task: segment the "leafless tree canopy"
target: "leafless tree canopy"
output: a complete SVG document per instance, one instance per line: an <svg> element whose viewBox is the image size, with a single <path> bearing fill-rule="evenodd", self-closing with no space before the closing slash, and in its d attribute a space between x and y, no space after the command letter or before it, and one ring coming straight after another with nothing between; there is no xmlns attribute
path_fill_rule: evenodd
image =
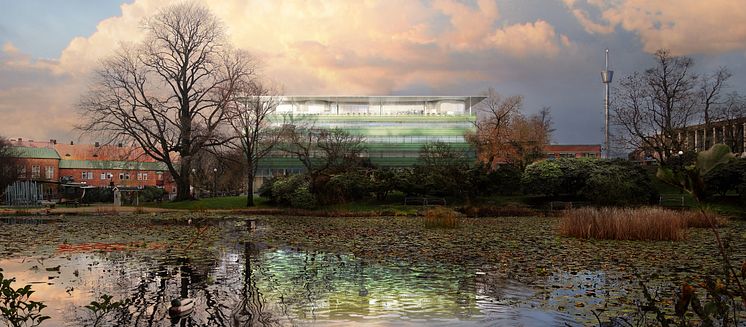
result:
<svg viewBox="0 0 746 327"><path fill-rule="evenodd" d="M0 136L0 196L3 195L7 186L12 184L19 178L18 163L19 165L17 154L14 153L12 145L6 138Z"/></svg>
<svg viewBox="0 0 746 327"><path fill-rule="evenodd" d="M227 145L241 152L245 166L247 193L247 206L254 206L253 198L254 180L257 170L258 162L270 153L281 135L278 127L272 127L271 118L280 101L277 90L258 81L253 81L249 83L243 83L239 88L239 95L231 102L228 121L233 131L238 137Z"/></svg>
<svg viewBox="0 0 746 327"><path fill-rule="evenodd" d="M697 78L691 71L694 62L690 58L672 56L667 50L659 50L654 55L656 66L647 70L641 74L636 72L622 80L612 102L614 122L623 130L621 134L627 144L638 149L650 149L656 153L656 157L663 160L682 149L682 141L677 138L677 132L693 123L697 113L696 88Z"/></svg>
<svg viewBox="0 0 746 327"><path fill-rule="evenodd" d="M523 98L519 96L504 97L491 88L486 92L486 98L477 110L478 119L476 125L476 131L466 135L467 140L476 147L478 159L488 166L493 168L500 164L512 164L517 166L521 169L531 162L543 156L544 147L549 143L553 129L549 107L543 108L538 114L527 117L522 113Z"/></svg>
<svg viewBox="0 0 746 327"><path fill-rule="evenodd" d="M143 43L121 47L116 54L102 63L88 91L79 104L84 123L79 126L82 131L115 142L126 142L141 146L148 155L165 164L176 181L178 189L177 199L189 199L189 177L192 156L203 148L224 144L230 139L226 133L225 122L229 114L227 108L237 95L238 86L250 79L254 72L254 63L249 55L231 48L226 42L222 25L214 15L201 5L185 2L165 8L144 23L148 36Z"/></svg>
<svg viewBox="0 0 746 327"><path fill-rule="evenodd" d="M315 128L313 122L305 122L301 121L300 124L286 124L282 132L279 149L300 160L307 172L311 180L311 187L313 192L317 185L327 179L334 174L342 173L361 166L363 160L361 155L365 152L364 137L352 134L340 129L333 129Z"/></svg>

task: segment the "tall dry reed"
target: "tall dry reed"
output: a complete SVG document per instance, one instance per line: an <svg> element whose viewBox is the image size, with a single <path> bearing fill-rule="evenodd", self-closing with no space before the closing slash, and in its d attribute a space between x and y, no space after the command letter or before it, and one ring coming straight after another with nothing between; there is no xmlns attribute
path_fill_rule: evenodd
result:
<svg viewBox="0 0 746 327"><path fill-rule="evenodd" d="M581 208L566 211L561 218L559 229L562 235L588 239L631 240L683 240L686 236L686 228L691 227L708 227L713 223L717 225L722 225L723 219L711 213L704 217L700 213L692 211L677 211L659 208Z"/></svg>
<svg viewBox="0 0 746 327"><path fill-rule="evenodd" d="M424 223L426 227L431 228L457 228L460 222L458 217L459 213L451 209L444 207L436 207L428 209L424 212Z"/></svg>

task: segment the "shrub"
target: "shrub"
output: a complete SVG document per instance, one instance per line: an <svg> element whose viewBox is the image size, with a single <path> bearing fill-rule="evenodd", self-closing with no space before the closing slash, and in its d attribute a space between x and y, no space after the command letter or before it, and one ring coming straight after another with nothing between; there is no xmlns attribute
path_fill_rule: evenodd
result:
<svg viewBox="0 0 746 327"><path fill-rule="evenodd" d="M527 166L521 178L521 184L525 193L531 194L554 195L559 195L563 176L563 172L560 168L560 166L556 160L545 160L543 161L536 162Z"/></svg>
<svg viewBox="0 0 746 327"><path fill-rule="evenodd" d="M459 219L458 217L459 213L446 207L436 207L428 209L424 212L424 223L426 227L431 228L457 228L459 225Z"/></svg>
<svg viewBox="0 0 746 327"><path fill-rule="evenodd" d="M685 238L685 232L688 225L687 213L664 209L646 207L648 208L586 208L567 210L560 219L559 230L562 235L587 239L636 240L680 240Z"/></svg>
<svg viewBox="0 0 746 327"><path fill-rule="evenodd" d="M324 203L342 203L362 199L369 195L371 187L371 182L368 176L360 172L347 172L337 175L331 176L327 182L320 187L319 193L319 199Z"/></svg>
<svg viewBox="0 0 746 327"><path fill-rule="evenodd" d="M157 187L149 186L143 188L139 195L139 202L156 202L162 200L163 196L165 195L165 191L161 188Z"/></svg>
<svg viewBox="0 0 746 327"><path fill-rule="evenodd" d="M657 193L652 185L652 182L647 172L641 167L627 161L619 160L611 161L598 161L590 166L586 179L580 193L584 199L599 205L625 206L629 205L650 204L654 203L657 197Z"/></svg>
<svg viewBox="0 0 746 327"><path fill-rule="evenodd" d="M109 188L93 188L89 189L86 189L85 194L81 201L88 204L93 203L113 203L114 199L113 190Z"/></svg>
<svg viewBox="0 0 746 327"><path fill-rule="evenodd" d="M713 169L704 176L704 182L707 194L716 193L723 195L734 190L743 196L743 190L746 189L746 159L734 159Z"/></svg>
<svg viewBox="0 0 746 327"><path fill-rule="evenodd" d="M288 205L292 205L292 199L296 196L295 192L304 187L307 192L310 188L310 183L307 177L301 174L296 175L292 175L280 177L277 177L273 179L271 195L272 196L271 201L276 204Z"/></svg>
<svg viewBox="0 0 746 327"><path fill-rule="evenodd" d="M263 183L259 188L257 192L260 197L267 199L269 203L274 203L274 197L272 193L272 191L273 185L276 179L275 177L271 177L263 182Z"/></svg>
<svg viewBox="0 0 746 327"><path fill-rule="evenodd" d="M316 199L314 195L310 191L308 185L303 185L295 190L291 195L290 201L290 205L295 208L308 209L314 208L316 205Z"/></svg>

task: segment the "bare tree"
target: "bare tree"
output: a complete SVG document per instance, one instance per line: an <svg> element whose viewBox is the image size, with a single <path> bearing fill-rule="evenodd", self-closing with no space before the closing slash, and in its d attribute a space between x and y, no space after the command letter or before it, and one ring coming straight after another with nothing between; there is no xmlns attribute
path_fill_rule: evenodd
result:
<svg viewBox="0 0 746 327"><path fill-rule="evenodd" d="M147 155L165 164L177 184L177 200L190 199L190 174L192 157L203 148L225 144L230 138L224 127L228 114L227 107L237 95L237 87L254 73L254 61L245 53L232 49L227 43L221 22L205 7L188 1L165 8L146 21L147 38L143 43L133 46L122 46L116 55L104 61L87 93L78 105L85 122L78 127L85 133L104 137L113 142L127 142L142 147Z"/></svg>
<svg viewBox="0 0 746 327"><path fill-rule="evenodd" d="M320 184L324 183L331 175L346 172L363 165L364 143L364 137L352 134L340 129L332 129L316 128L312 125L296 126L288 124L282 133L281 149L287 153L299 159L302 163L311 180L311 191L315 192Z"/></svg>
<svg viewBox="0 0 746 327"><path fill-rule="evenodd" d="M553 130L550 111L548 107L543 108L538 114L527 117L521 112L523 101L521 96L504 97L491 88L486 93L486 99L480 103L477 113L476 132L466 134L466 139L476 147L478 159L489 167L494 168L501 164L512 164L517 166L521 169L531 162L543 156L544 146L548 144Z"/></svg>
<svg viewBox="0 0 746 327"><path fill-rule="evenodd" d="M723 104L718 108L718 116L719 122L726 126L723 131L723 135L724 143L730 147L733 152L740 147L739 142L742 136L739 132L738 128L734 128L735 124L741 123L746 116L746 99L742 96L735 92L727 94Z"/></svg>
<svg viewBox="0 0 746 327"><path fill-rule="evenodd" d="M699 78L698 90L699 108L702 118L705 130L712 130L713 123L724 118L724 114L727 99L723 99L722 94L723 90L726 86L726 82L732 75L725 67L721 67L712 74L703 76ZM704 133L705 139L712 136L708 133ZM704 142L710 144L714 143L714 139L713 142Z"/></svg>
<svg viewBox="0 0 746 327"><path fill-rule="evenodd" d="M254 179L257 172L258 162L269 154L279 139L280 134L277 128L272 128L271 119L280 100L276 90L259 82L247 83L241 87L241 95L232 102L229 122L238 137L229 145L240 150L245 164L247 197L246 207L254 206L253 194L254 190Z"/></svg>
<svg viewBox="0 0 746 327"><path fill-rule="evenodd" d="M20 177L19 170L19 161L17 155L15 153L11 143L5 137L0 137L0 196L4 195L6 187L14 183Z"/></svg>
<svg viewBox="0 0 746 327"><path fill-rule="evenodd" d="M616 124L622 130L620 135L626 144L636 149L646 149L655 152L655 159L662 163L674 153L682 149L684 140L678 139L678 132L691 124L698 112L696 88L697 77L690 71L693 64L692 58L673 56L666 50L658 50L654 55L656 66L647 70L642 74L636 72L622 80L615 93L615 98L612 102L613 118Z"/></svg>

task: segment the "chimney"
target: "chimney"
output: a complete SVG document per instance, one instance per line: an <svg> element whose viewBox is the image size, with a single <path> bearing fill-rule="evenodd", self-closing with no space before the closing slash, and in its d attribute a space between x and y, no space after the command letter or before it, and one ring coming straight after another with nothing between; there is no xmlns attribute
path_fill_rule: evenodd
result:
<svg viewBox="0 0 746 327"><path fill-rule="evenodd" d="M54 145L58 144L57 143L57 140L53 139L50 139L50 143Z"/></svg>
<svg viewBox="0 0 746 327"><path fill-rule="evenodd" d="M74 145L74 142L72 141L70 141L70 145Z"/></svg>
<svg viewBox="0 0 746 327"><path fill-rule="evenodd" d="M97 147L101 146L100 145L100 143L99 142L95 142L94 146Z"/></svg>

